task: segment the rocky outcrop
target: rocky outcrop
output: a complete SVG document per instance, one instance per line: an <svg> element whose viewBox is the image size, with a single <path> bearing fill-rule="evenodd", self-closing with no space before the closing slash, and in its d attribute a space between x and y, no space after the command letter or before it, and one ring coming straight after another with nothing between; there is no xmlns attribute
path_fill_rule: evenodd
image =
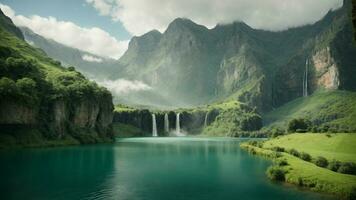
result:
<svg viewBox="0 0 356 200"><path fill-rule="evenodd" d="M330 46L326 48L321 50L315 53L312 57L312 64L315 68L316 84L318 88L334 89L338 89L340 84L339 77L338 67L334 59L331 54L330 50Z"/></svg>
<svg viewBox="0 0 356 200"><path fill-rule="evenodd" d="M142 131L139 136L150 136L152 131L152 118L151 114L149 110L136 110L132 111L125 111L115 112L114 115L113 119L113 123L117 123L128 124L138 128Z"/></svg>
<svg viewBox="0 0 356 200"><path fill-rule="evenodd" d="M33 107L19 103L15 102L17 101L12 101L0 100L0 124L13 125L17 124L28 125L36 125L38 122L38 118L39 110L37 107Z"/></svg>
<svg viewBox="0 0 356 200"><path fill-rule="evenodd" d="M78 139L83 135L87 135L94 138L92 142L96 141L97 136L99 141L101 137L105 140L113 137L111 127L113 116L113 106L111 97L107 97L98 102L87 100L86 99L76 102L69 101L64 99L55 100L51 103L47 104L42 104L41 111L38 106L28 106L18 103L10 101L1 101L0 106L0 126L9 129L11 126L12 133L16 133L17 128L30 127L40 130L47 137L53 139L58 139L62 138L66 135L71 135Z"/></svg>

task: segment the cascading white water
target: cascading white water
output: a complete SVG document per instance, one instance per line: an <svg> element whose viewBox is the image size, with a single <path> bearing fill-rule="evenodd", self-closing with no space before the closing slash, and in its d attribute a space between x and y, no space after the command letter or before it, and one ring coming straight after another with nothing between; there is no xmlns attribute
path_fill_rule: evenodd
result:
<svg viewBox="0 0 356 200"><path fill-rule="evenodd" d="M308 58L306 61L305 71L303 75L303 97L307 97L308 95Z"/></svg>
<svg viewBox="0 0 356 200"><path fill-rule="evenodd" d="M180 113L177 113L176 118L176 134L179 135L180 133Z"/></svg>
<svg viewBox="0 0 356 200"><path fill-rule="evenodd" d="M164 117L164 129L166 133L169 133L169 120L167 112Z"/></svg>
<svg viewBox="0 0 356 200"><path fill-rule="evenodd" d="M204 123L204 127L207 127L207 123L208 115L208 111L205 116Z"/></svg>
<svg viewBox="0 0 356 200"><path fill-rule="evenodd" d="M305 95L307 98L308 94L308 67L309 63L307 59L306 64L306 77L305 82L306 80L305 87Z"/></svg>
<svg viewBox="0 0 356 200"><path fill-rule="evenodd" d="M156 117L155 114L152 114L152 135L153 137L157 137L158 136L157 131Z"/></svg>

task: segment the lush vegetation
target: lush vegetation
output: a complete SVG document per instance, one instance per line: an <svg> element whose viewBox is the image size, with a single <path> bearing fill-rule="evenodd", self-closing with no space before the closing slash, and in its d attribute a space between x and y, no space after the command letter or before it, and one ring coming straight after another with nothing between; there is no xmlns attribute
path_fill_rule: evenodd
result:
<svg viewBox="0 0 356 200"><path fill-rule="evenodd" d="M70 108L69 113L73 113L75 108L75 104L88 99L95 104L99 104L107 100L111 103L112 98L110 92L85 78L81 73L75 71L74 67L66 68L62 67L60 62L48 57L41 49L37 49L26 43L21 36L21 32L13 32L18 30L1 12L0 25L0 100L1 106L16 105L16 109L26 109L34 115L27 114L23 122L14 122L4 121L5 124L1 124L2 134L1 144L11 146L14 141L18 141L18 146L22 146L51 145L52 144L37 138L53 140L61 138L58 144L63 143L73 144L73 137L82 142L91 141L94 139L86 135L79 133L77 128L74 123L66 123L64 128L76 133L71 136L57 135L52 123L53 119L51 107L56 101L63 101ZM37 134L21 134L19 131ZM21 138L25 138L26 142L21 142ZM27 125L28 131L22 128ZM43 135L39 136L38 132ZM31 137L33 141L29 141ZM20 33L19 35L14 33Z"/></svg>
<svg viewBox="0 0 356 200"><path fill-rule="evenodd" d="M115 136L118 137L124 137L122 138L129 137L133 137L142 136L144 135L143 130L130 124L117 123L113 123L113 131Z"/></svg>
<svg viewBox="0 0 356 200"><path fill-rule="evenodd" d="M302 187L306 187L312 190L334 194L344 199L354 199L356 184L355 164L356 152L354 145L356 141L356 135L352 134L292 134L260 142L255 141L241 144L241 147L254 154L264 155L273 159L274 163L266 172L268 177L274 180L285 181Z"/></svg>
<svg viewBox="0 0 356 200"><path fill-rule="evenodd" d="M333 160L337 160L345 162L356 162L356 149L354 146L356 143L356 135L352 133L348 134L313 134L307 133L305 134L302 133L298 134L292 134L280 137L275 138L271 140L265 142L263 145L264 148L273 148L278 147L286 149L294 149L299 152L306 152L310 154L313 158L320 156L324 157L330 161Z"/></svg>
<svg viewBox="0 0 356 200"><path fill-rule="evenodd" d="M352 0L353 7L352 12L353 27L354 29L354 39L356 43L356 0Z"/></svg>
<svg viewBox="0 0 356 200"><path fill-rule="evenodd" d="M356 92L340 91L319 91L308 97L299 98L286 104L263 116L265 125L266 125L265 130L274 131L279 130L283 132L287 130L290 132L304 132L308 131L315 132L356 132L356 103Z"/></svg>

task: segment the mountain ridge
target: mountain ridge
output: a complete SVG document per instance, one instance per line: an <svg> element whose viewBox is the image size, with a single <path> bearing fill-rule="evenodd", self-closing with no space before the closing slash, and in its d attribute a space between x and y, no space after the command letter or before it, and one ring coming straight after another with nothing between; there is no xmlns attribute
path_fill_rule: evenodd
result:
<svg viewBox="0 0 356 200"><path fill-rule="evenodd" d="M351 75L355 70L351 65L356 61L351 55L356 52L355 47L349 45L349 36L352 32L349 19L350 1L345 1L344 6L334 11L330 11L319 21L313 24L289 29L284 31L275 32L253 29L241 21L226 25L218 25L212 29L208 29L189 20L180 18L174 20L156 41L150 44L151 49L143 54L137 53L139 49L145 48L145 37L135 37L143 40L140 47L130 45L127 51L118 61L124 72L120 75L144 81L153 87L157 88L168 96L172 96L188 104L196 105L209 103L225 99L233 98L258 108L260 112L266 112L302 95L302 82L306 59L310 62L309 92L315 91L321 88L355 90L355 83ZM348 47L342 50L342 46ZM130 54L134 51L138 54Z"/></svg>

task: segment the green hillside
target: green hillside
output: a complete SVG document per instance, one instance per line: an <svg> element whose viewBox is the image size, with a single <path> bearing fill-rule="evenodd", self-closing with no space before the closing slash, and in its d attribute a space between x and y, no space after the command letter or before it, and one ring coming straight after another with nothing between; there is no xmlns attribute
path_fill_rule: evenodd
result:
<svg viewBox="0 0 356 200"><path fill-rule="evenodd" d="M313 157L323 156L329 160L337 160L345 162L356 162L356 149L354 146L356 143L356 135L352 133L353 134L344 134L340 133L338 134L332 134L328 135L322 134L293 134L280 137L267 141L263 145L264 148L282 147L286 149L295 149L301 152L307 152Z"/></svg>
<svg viewBox="0 0 356 200"><path fill-rule="evenodd" d="M268 128L277 128L286 129L288 122L293 119L303 118L311 121L313 126L317 126L315 131L347 132L352 132L356 130L356 93L345 91L319 91L308 97L302 97L288 103L263 116L264 124Z"/></svg>
<svg viewBox="0 0 356 200"><path fill-rule="evenodd" d="M72 144L83 143L91 143L110 140L111 131L110 126L112 119L112 112L113 108L111 95L105 88L101 87L85 78L81 73L76 71L73 67L67 69L61 66L60 62L49 57L40 49L35 48L24 41L22 35L19 36L10 30L20 30L5 16L0 12L0 19L0 130L0 147L25 146L35 146ZM4 24L4 19L7 20Z"/></svg>
<svg viewBox="0 0 356 200"><path fill-rule="evenodd" d="M266 156L274 160L274 164L268 169L266 173L268 177L274 180L283 181L294 184L301 187L305 187L315 191L328 193L337 195L338 199L354 199L356 184L356 151L354 147L356 140L356 134L293 134L282 136L262 142L250 142L241 144L241 147L252 153Z"/></svg>

